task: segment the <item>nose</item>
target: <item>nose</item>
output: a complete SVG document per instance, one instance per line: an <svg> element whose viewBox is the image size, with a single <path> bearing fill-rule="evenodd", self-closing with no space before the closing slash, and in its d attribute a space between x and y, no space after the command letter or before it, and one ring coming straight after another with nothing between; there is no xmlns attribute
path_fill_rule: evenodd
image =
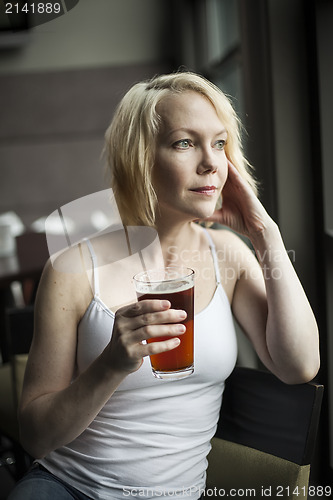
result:
<svg viewBox="0 0 333 500"><path fill-rule="evenodd" d="M202 148L201 151L201 155L198 166L197 170L199 174L209 173L213 173L217 171L218 169L218 162L216 157L211 147L206 147L208 148Z"/></svg>

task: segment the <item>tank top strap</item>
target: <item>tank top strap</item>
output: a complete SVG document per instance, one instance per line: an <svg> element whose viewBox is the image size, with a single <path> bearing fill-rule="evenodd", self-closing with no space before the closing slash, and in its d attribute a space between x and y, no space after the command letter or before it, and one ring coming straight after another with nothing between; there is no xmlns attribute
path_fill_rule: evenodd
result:
<svg viewBox="0 0 333 500"><path fill-rule="evenodd" d="M87 244L88 249L91 257L92 265L93 286L94 297L95 296L99 296L99 278L98 274L97 257L94 250L90 240L85 238L84 240Z"/></svg>
<svg viewBox="0 0 333 500"><path fill-rule="evenodd" d="M212 256L214 265L216 281L216 283L218 286L221 282L220 272L218 264L218 262L215 245L211 236L207 230L207 229L203 227L203 230L206 237L208 241Z"/></svg>

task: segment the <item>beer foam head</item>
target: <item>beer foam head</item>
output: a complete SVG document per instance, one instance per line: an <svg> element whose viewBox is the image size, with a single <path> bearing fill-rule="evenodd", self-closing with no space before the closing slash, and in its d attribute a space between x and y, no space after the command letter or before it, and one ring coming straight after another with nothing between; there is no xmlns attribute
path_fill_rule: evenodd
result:
<svg viewBox="0 0 333 500"><path fill-rule="evenodd" d="M150 270L137 274L134 278L135 287L137 292L141 294L165 294L185 291L193 287L194 273L192 269L184 267L178 267L170 267Z"/></svg>

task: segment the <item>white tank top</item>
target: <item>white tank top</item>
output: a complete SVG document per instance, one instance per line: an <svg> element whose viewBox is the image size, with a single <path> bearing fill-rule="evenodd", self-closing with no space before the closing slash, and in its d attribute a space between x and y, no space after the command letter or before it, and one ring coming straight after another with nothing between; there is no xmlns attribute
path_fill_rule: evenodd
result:
<svg viewBox="0 0 333 500"><path fill-rule="evenodd" d="M120 500L131 496L147 499L174 497L178 499L199 499L205 486L207 462L206 457L210 450L210 440L214 435L218 419L225 379L229 376L235 366L237 355L237 341L229 302L221 284L215 248L209 233L205 230L214 261L216 277L216 289L210 304L195 316L195 372L183 380L170 381L158 380L152 374L150 362L147 357L138 371L128 375L93 421L83 433L71 443L52 452L39 462L52 473L93 499ZM99 299L99 286L96 257L90 242L88 242L94 267L94 296L78 327L77 366L80 374L99 356L110 340L114 322L114 313Z"/></svg>

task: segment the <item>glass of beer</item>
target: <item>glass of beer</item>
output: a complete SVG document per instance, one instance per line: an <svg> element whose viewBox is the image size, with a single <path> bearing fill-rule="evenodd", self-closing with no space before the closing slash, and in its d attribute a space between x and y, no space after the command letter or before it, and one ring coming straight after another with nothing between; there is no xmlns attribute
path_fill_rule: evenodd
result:
<svg viewBox="0 0 333 500"><path fill-rule="evenodd" d="M134 280L137 296L139 301L147 299L158 299L170 301L172 309L186 310L187 316L181 323L185 325L186 329L185 333L179 335L180 341L180 345L169 351L150 356L152 371L155 377L161 379L177 379L186 377L194 372L194 271L186 267L168 267L164 268L144 271L134 276ZM170 339L170 336L162 336L152 339L147 339L148 343Z"/></svg>

